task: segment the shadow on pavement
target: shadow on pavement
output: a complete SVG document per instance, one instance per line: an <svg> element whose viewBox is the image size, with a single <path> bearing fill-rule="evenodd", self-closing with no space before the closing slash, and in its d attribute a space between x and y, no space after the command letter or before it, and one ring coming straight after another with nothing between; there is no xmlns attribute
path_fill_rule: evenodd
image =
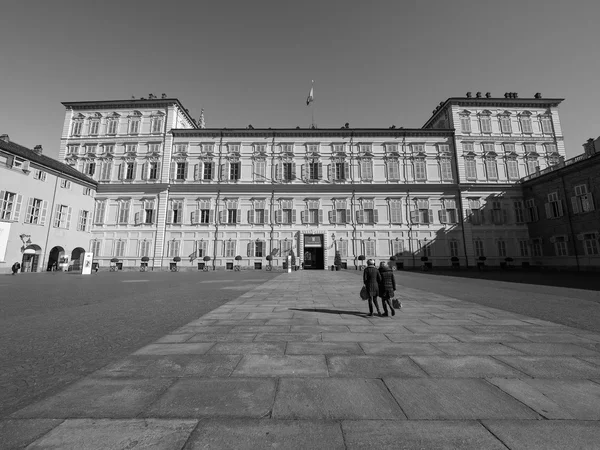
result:
<svg viewBox="0 0 600 450"><path fill-rule="evenodd" d="M409 273L448 277L477 279L550 286L600 291L600 274L593 272L562 272L554 270L534 271L526 271L517 269L509 270L470 270L444 271L435 269L423 272L417 271L406 271ZM396 276L401 276L402 271L398 271Z"/></svg>
<svg viewBox="0 0 600 450"><path fill-rule="evenodd" d="M291 310L300 311L313 312L317 312L331 314L340 314L353 315L357 316L366 317L367 313L355 311L335 310L331 309L315 308L302 308L304 309L296 308L288 308Z"/></svg>

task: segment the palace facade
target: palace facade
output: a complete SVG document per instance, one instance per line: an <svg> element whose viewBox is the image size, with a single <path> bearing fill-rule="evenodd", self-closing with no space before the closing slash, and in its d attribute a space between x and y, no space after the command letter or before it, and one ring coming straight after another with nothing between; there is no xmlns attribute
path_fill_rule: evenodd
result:
<svg viewBox="0 0 600 450"><path fill-rule="evenodd" d="M422 128L342 129L295 128L285 129L209 129L196 122L177 99L161 98L109 101L67 102L59 159L98 182L89 249L102 267L116 257L127 267L139 266L141 257L149 256L151 268L165 268L177 256L181 257L180 266L194 268L206 263L216 269L234 267L265 268L271 255L273 265L280 266L293 250L298 265L311 270L331 267L336 250L347 268L362 264L358 256L386 261L393 255L403 267L422 266L422 257L435 266L449 266L453 257L462 266L474 266L481 255L487 257L487 264L497 265L510 257L517 263L532 261L532 246L527 225L538 205L524 198L519 179L564 161L565 148L557 109L562 99L520 98L511 92L500 98L480 95L450 98L438 106Z"/></svg>

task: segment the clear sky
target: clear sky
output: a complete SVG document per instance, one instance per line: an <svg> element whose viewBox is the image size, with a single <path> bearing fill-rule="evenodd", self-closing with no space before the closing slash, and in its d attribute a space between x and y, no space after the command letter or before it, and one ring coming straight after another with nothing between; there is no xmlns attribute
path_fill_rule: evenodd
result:
<svg viewBox="0 0 600 450"><path fill-rule="evenodd" d="M207 127L308 127L312 113L306 102L311 80L315 79L315 121L320 128L340 127L347 122L353 127L421 127L439 102L472 91L491 92L494 97L503 97L505 92L517 92L522 99L540 91L545 98L566 98L559 109L569 158L581 152L583 142L600 134L600 0L519 0L341 1L333 0L177 1L133 0L123 1L3 0L0 33L0 133L6 133L16 142L31 147L42 143L46 155L57 156L64 117L63 101L106 100L166 94L178 98L196 119L204 107Z"/></svg>

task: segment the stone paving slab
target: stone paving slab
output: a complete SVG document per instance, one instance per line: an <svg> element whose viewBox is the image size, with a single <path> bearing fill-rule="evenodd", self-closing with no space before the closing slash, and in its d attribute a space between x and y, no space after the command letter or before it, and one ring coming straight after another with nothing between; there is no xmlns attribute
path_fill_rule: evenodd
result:
<svg viewBox="0 0 600 450"><path fill-rule="evenodd" d="M517 418L524 419L535 419L540 418L535 412L494 386L481 379L437 379L415 378L408 379L386 378L385 382L409 419L448 420L503 419Z"/></svg>
<svg viewBox="0 0 600 450"><path fill-rule="evenodd" d="M289 342L286 348L286 354L291 355L364 355L365 353L359 344L354 342L319 342L315 343L293 342Z"/></svg>
<svg viewBox="0 0 600 450"><path fill-rule="evenodd" d="M293 356L287 355L282 356L260 355L247 355L242 358L231 376L248 377L281 377L285 376L298 377L328 377L329 375L326 360L324 355Z"/></svg>
<svg viewBox="0 0 600 450"><path fill-rule="evenodd" d="M483 425L487 428L511 450L563 450L567 449L588 450L598 450L600 441L600 422L578 421L517 421L513 420L501 421L495 421L483 420Z"/></svg>
<svg viewBox="0 0 600 450"><path fill-rule="evenodd" d="M412 356L411 358L427 373L433 377L452 377L459 378L472 377L476 378L497 377L522 377L527 375L522 372L512 368L508 365L489 356Z"/></svg>
<svg viewBox="0 0 600 450"><path fill-rule="evenodd" d="M425 377L428 375L414 363L410 358L404 357L355 356L329 356L327 362L330 376L335 377L366 378L401 377Z"/></svg>
<svg viewBox="0 0 600 450"><path fill-rule="evenodd" d="M563 343L508 343L505 345L516 349L525 354L540 356L566 356L564 355L573 356L575 355L580 356L600 356L600 353L580 345Z"/></svg>
<svg viewBox="0 0 600 450"><path fill-rule="evenodd" d="M360 344L366 355L390 355L394 356L415 355L441 355L445 353L438 349L430 343L392 343L388 342L374 343L364 342Z"/></svg>
<svg viewBox="0 0 600 450"><path fill-rule="evenodd" d="M496 356L497 359L532 377L541 378L591 378L600 375L598 367L592 364L575 357L563 356L550 357L542 356Z"/></svg>
<svg viewBox="0 0 600 450"><path fill-rule="evenodd" d="M158 355L181 354L195 354L200 355L205 354L215 344L211 342L209 343L182 343L160 344L151 344L140 349L133 354L135 355Z"/></svg>
<svg viewBox="0 0 600 450"><path fill-rule="evenodd" d="M445 354L458 356L463 355L522 355L525 353L515 348L499 343L434 343L434 347L444 352Z"/></svg>
<svg viewBox="0 0 600 450"><path fill-rule="evenodd" d="M340 424L336 422L290 420L282 420L232 419L228 420L218 419L202 420L185 447L190 450L199 449L225 449L250 450L271 448L280 450L305 449L342 450L346 448Z"/></svg>
<svg viewBox="0 0 600 450"><path fill-rule="evenodd" d="M252 354L279 355L284 355L286 342L263 342L241 343L220 342L222 343L217 343L210 349L209 354L233 354L237 355Z"/></svg>
<svg viewBox="0 0 600 450"><path fill-rule="evenodd" d="M468 450L506 450L505 446L477 421L425 421L417 420L395 421L384 421L367 420L363 421L343 421L342 425L347 450L372 449L407 449L450 450L455 449Z"/></svg>
<svg viewBox="0 0 600 450"><path fill-rule="evenodd" d="M131 419L127 420L91 419L74 419L66 421L39 440L27 447L28 450L71 449L94 449L117 450L140 448L154 448L162 450L180 450L186 442L197 424L196 420Z"/></svg>
<svg viewBox="0 0 600 450"><path fill-rule="evenodd" d="M9 419L7 420L0 420L0 448L5 449L16 449L21 448L41 437L62 423L63 419Z"/></svg>

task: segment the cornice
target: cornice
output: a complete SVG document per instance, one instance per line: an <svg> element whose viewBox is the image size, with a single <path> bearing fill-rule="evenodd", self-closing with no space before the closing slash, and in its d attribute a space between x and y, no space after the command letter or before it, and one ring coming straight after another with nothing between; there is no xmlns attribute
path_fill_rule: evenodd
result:
<svg viewBox="0 0 600 450"><path fill-rule="evenodd" d="M388 137L392 138L415 137L433 136L437 137L442 136L452 137L455 131L451 129L341 129L228 129L171 129L170 132L174 137L191 137L210 138L214 139L223 137L230 138L292 138L296 137L301 138L319 138L356 139Z"/></svg>
<svg viewBox="0 0 600 450"><path fill-rule="evenodd" d="M115 194L126 195L130 193L135 193L137 194L142 193L155 194L159 192L166 191L169 185L165 183L134 184L130 183L127 184L123 183L98 183L97 196L105 194Z"/></svg>

